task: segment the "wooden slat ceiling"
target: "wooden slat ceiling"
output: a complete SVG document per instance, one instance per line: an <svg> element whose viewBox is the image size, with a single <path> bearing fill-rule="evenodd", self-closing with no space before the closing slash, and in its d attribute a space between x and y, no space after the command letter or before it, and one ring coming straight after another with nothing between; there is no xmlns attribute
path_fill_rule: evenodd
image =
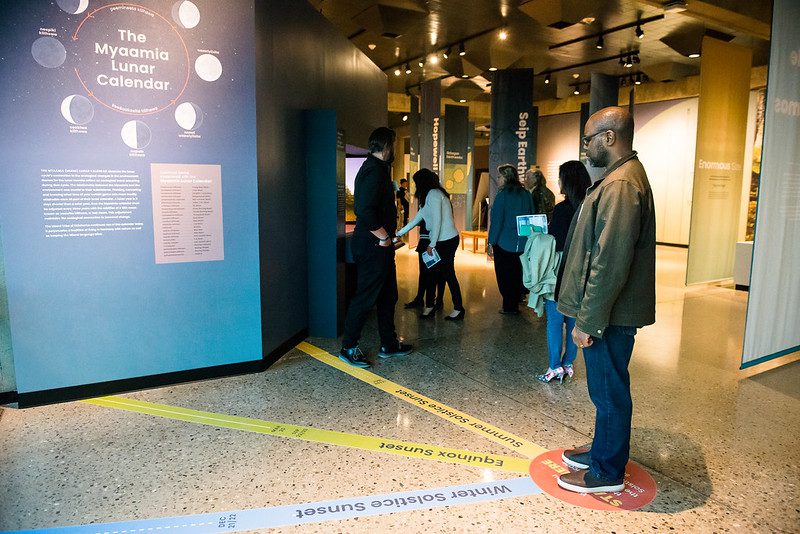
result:
<svg viewBox="0 0 800 534"><path fill-rule="evenodd" d="M565 86L578 80L588 80L592 72L619 75L650 71L656 79L662 72L696 74L699 69L699 59L689 59L675 50L689 48L707 32L753 50L754 66L767 64L769 50L768 31L772 6L771 0L690 0L684 12L664 11L661 0L307 0L388 75L390 92L414 92L423 80L442 78L445 88L457 80L461 72L457 51L459 42L464 42L466 51L464 67L479 85L484 86L491 77L490 66L533 68L535 73L553 70L552 83L545 85L543 75L537 76L534 91L537 99L556 97L557 85ZM549 28L525 13L539 13L546 8L555 8L593 18L591 23L578 22L563 29ZM661 19L643 25L644 39L637 39L633 27L603 35L604 49L597 49L595 37L561 47L550 48L559 43L602 32L611 28L662 15ZM575 68L577 64L599 60L637 49L641 62L628 70L615 59ZM500 27L505 27L509 36L505 42L498 37ZM446 62L440 55L450 45L454 45ZM432 65L431 54L438 55L439 64ZM418 59L426 57L425 68L419 68ZM411 74L404 73L406 62L411 67ZM402 71L398 77L393 72L398 65ZM384 35L402 33L396 37Z"/></svg>

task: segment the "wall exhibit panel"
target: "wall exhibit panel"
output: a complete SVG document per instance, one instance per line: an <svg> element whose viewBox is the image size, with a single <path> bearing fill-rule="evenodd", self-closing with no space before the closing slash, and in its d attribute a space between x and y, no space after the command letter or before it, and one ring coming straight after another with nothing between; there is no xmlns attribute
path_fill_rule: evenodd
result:
<svg viewBox="0 0 800 534"><path fill-rule="evenodd" d="M800 27L796 24L800 17L800 4L793 0L775 0L773 25L764 130L763 153L756 219L754 247L742 363L745 367L800 349L800 276L800 146Z"/></svg>
<svg viewBox="0 0 800 534"><path fill-rule="evenodd" d="M732 277L734 253L738 230L749 98L752 54L751 50L731 43L727 43L705 36L702 43L701 84L698 118L697 144L687 271L687 284L700 283Z"/></svg>
<svg viewBox="0 0 800 534"><path fill-rule="evenodd" d="M1 115L20 119L0 134L0 155L4 163L0 178L0 205L17 388L20 394L261 360L262 356L257 232L254 6L244 1L235 11L211 0L193 0L200 15L172 11L174 1L140 0L135 5L93 1L91 13L69 14L52 3L11 3L3 9Z"/></svg>

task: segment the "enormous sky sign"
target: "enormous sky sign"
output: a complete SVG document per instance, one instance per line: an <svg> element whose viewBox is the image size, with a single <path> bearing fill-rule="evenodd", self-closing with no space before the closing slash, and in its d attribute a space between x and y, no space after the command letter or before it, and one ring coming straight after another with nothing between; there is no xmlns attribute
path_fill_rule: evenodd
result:
<svg viewBox="0 0 800 534"><path fill-rule="evenodd" d="M0 219L5 255L13 349L19 392L28 392L254 360L261 358L257 217L254 45L254 10L252 0L142 0L131 2L87 0L33 0L4 6L0 52L2 116L13 119L1 133Z"/></svg>

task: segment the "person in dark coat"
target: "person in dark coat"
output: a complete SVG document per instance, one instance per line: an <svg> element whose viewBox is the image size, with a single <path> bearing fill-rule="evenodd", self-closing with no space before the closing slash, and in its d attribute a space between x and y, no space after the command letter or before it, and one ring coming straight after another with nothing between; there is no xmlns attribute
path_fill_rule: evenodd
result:
<svg viewBox="0 0 800 534"><path fill-rule="evenodd" d="M348 308L339 358L351 365L362 368L370 367L369 363L358 344L364 324L371 309L376 306L381 346L377 356L384 358L409 354L412 350L411 346L400 341L395 330L394 317L395 306L398 299L394 243L397 217L394 192L390 173L395 135L393 130L382 127L373 131L368 142L369 154L356 175L354 197L354 210L357 218L351 242L351 248L357 271L357 287Z"/></svg>

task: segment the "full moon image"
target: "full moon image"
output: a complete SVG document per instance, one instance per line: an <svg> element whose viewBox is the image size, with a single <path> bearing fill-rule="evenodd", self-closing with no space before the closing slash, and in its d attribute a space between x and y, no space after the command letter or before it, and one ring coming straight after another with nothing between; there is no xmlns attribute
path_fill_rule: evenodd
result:
<svg viewBox="0 0 800 534"><path fill-rule="evenodd" d="M61 106L61 112L65 119L72 124L77 125L83 125L87 124L92 120L94 113L93 105L89 99L81 95L70 95L63 100Z"/></svg>
<svg viewBox="0 0 800 534"><path fill-rule="evenodd" d="M146 147L150 144L152 136L150 128L144 122L137 120L133 120L125 123L121 130L121 135L122 139L126 145L133 149L142 149Z"/></svg>
<svg viewBox="0 0 800 534"><path fill-rule="evenodd" d="M84 12L87 8L89 4L89 0L56 0L56 2L61 9L65 12L71 14L79 14Z"/></svg>
<svg viewBox="0 0 800 534"><path fill-rule="evenodd" d="M193 131L198 129L201 125L203 121L203 112L200 107L193 103L189 102L184 102L176 107L175 112L175 119L178 125L185 130Z"/></svg>
<svg viewBox="0 0 800 534"><path fill-rule="evenodd" d="M61 66L64 62L66 58L66 49L60 41L52 37L45 36L37 39L32 43L31 52L33 57L37 63L46 68L56 68Z"/></svg>
<svg viewBox="0 0 800 534"><path fill-rule="evenodd" d="M173 20L180 26L185 29L190 29L196 27L200 20L200 12L196 5L190 1L186 0L179 0L173 4L172 13Z"/></svg>
<svg viewBox="0 0 800 534"><path fill-rule="evenodd" d="M222 75L222 67L221 63L217 57L211 54L202 54L195 60L195 70L198 76L202 79L209 82L217 80Z"/></svg>

